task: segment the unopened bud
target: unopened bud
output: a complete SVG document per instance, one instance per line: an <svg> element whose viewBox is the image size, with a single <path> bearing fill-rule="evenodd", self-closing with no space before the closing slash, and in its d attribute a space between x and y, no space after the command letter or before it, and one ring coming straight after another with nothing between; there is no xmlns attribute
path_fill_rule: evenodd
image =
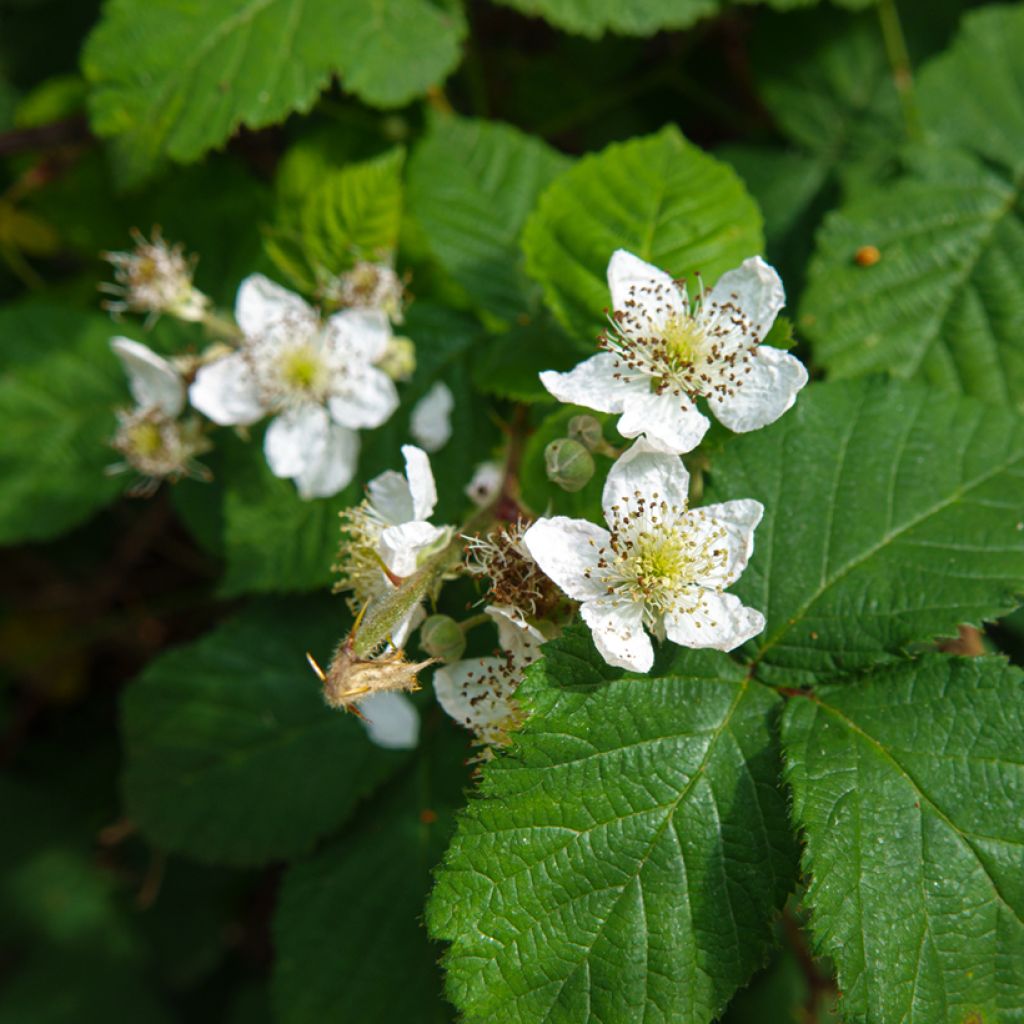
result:
<svg viewBox="0 0 1024 1024"><path fill-rule="evenodd" d="M426 619L420 629L419 640L422 647L428 654L445 662L449 663L460 659L465 651L466 639L463 631L455 620L443 614L435 614Z"/></svg>
<svg viewBox="0 0 1024 1024"><path fill-rule="evenodd" d="M567 432L569 438L582 444L590 453L599 449L604 441L602 428L599 422L595 417L588 415L578 415L569 420Z"/></svg>
<svg viewBox="0 0 1024 1024"><path fill-rule="evenodd" d="M595 470L594 460L589 451L579 441L568 438L562 438L549 442L544 451L547 477L565 491L574 492L581 490L593 477Z"/></svg>

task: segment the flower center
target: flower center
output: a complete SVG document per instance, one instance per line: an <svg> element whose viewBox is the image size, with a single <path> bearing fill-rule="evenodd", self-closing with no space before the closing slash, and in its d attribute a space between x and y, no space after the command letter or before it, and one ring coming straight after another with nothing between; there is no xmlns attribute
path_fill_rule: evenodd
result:
<svg viewBox="0 0 1024 1024"><path fill-rule="evenodd" d="M312 345L307 343L288 348L281 355L278 370L283 387L287 390L305 395L314 395L319 391L324 375L324 367L322 361Z"/></svg>
<svg viewBox="0 0 1024 1024"><path fill-rule="evenodd" d="M705 356L706 338L702 325L691 315L685 313L671 318L664 327L662 341L666 360L669 365L680 369L694 365Z"/></svg>
<svg viewBox="0 0 1024 1024"><path fill-rule="evenodd" d="M142 421L129 428L126 439L126 443L131 449L133 454L142 459L153 459L163 452L165 444L164 432L157 423L150 421Z"/></svg>

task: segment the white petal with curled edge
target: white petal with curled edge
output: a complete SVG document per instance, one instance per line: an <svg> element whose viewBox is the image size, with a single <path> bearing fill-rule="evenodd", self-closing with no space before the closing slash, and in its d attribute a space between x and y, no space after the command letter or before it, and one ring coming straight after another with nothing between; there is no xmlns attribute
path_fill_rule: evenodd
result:
<svg viewBox="0 0 1024 1024"><path fill-rule="evenodd" d="M735 432L748 432L772 423L794 405L797 393L807 384L808 374L800 360L788 353L770 346L759 346L749 364L751 372L743 377L731 395L709 397L709 405L719 422Z"/></svg>
<svg viewBox="0 0 1024 1024"><path fill-rule="evenodd" d="M609 471L603 491L602 502L607 519L611 506L621 503L624 498L632 498L637 491L649 502L656 498L680 509L685 508L688 502L689 475L680 457L663 451L649 442L645 437L641 437L625 452L618 458Z"/></svg>
<svg viewBox="0 0 1024 1024"><path fill-rule="evenodd" d="M509 677L506 659L492 657L464 660L438 667L434 674L433 683L438 703L453 719L466 728L476 731L503 721L514 711L510 699L515 688L514 680Z"/></svg>
<svg viewBox="0 0 1024 1024"><path fill-rule="evenodd" d="M342 393L332 396L327 402L335 422L353 429L373 428L381 425L389 419L399 405L399 398L394 382L383 372L371 366L364 366L345 380Z"/></svg>
<svg viewBox="0 0 1024 1024"><path fill-rule="evenodd" d="M200 368L189 390L189 399L193 407L216 424L224 426L244 426L254 424L268 412L261 400L258 386L248 363L242 354L234 353Z"/></svg>
<svg viewBox="0 0 1024 1024"><path fill-rule="evenodd" d="M634 315L639 312L655 332L660 331L670 318L688 313L688 301L684 293L669 274L623 249L618 249L611 257L607 270L608 285L611 293L613 310L619 312L630 310Z"/></svg>
<svg viewBox="0 0 1024 1024"><path fill-rule="evenodd" d="M753 499L739 499L722 503L709 505L690 511L679 527L691 534L695 540L706 539L711 547L726 550L726 558L722 567L710 573L700 581L712 587L728 587L738 579L746 567L754 548L754 532L762 517L764 509L761 503ZM721 537L722 530L726 535Z"/></svg>
<svg viewBox="0 0 1024 1024"><path fill-rule="evenodd" d="M608 549L610 538L608 531L588 521L559 516L539 519L524 534L523 543L542 571L572 599L583 600L601 595L605 590L596 578L588 578L587 572L594 569L602 551Z"/></svg>
<svg viewBox="0 0 1024 1024"><path fill-rule="evenodd" d="M354 477L357 469L360 444L359 433L329 422L326 443L314 458L309 458L303 470L295 479L300 496L305 500L330 497L344 489Z"/></svg>
<svg viewBox="0 0 1024 1024"><path fill-rule="evenodd" d="M386 314L379 310L367 309L350 309L331 315L325 326L325 339L329 345L338 347L351 357L369 363L374 363L382 357L392 335L390 322Z"/></svg>
<svg viewBox="0 0 1024 1024"><path fill-rule="evenodd" d="M502 605L490 605L484 609L485 613L493 619L498 629L499 646L510 654L516 662L524 667L537 659L540 655L540 645L546 640L542 633L527 622L520 611L514 607Z"/></svg>
<svg viewBox="0 0 1024 1024"><path fill-rule="evenodd" d="M285 323L292 322L310 325L316 322L316 316L313 310L301 297L277 284L261 274L252 274L243 280L236 296L235 317L243 333L249 337L261 336Z"/></svg>
<svg viewBox="0 0 1024 1024"><path fill-rule="evenodd" d="M779 274L759 256L746 259L738 268L725 272L710 291L707 302L721 306L732 305L738 308L750 323L755 336L759 341L763 340L785 303L785 294Z"/></svg>
<svg viewBox="0 0 1024 1024"><path fill-rule="evenodd" d="M122 337L115 337L110 342L111 348L123 364L128 380L130 391L138 406L147 409L158 409L170 418L176 418L185 406L185 387L180 373L171 363L141 343Z"/></svg>
<svg viewBox="0 0 1024 1024"><path fill-rule="evenodd" d="M631 396L627 400L623 414L616 425L624 437L636 437L644 433L651 443L667 452L682 453L690 451L699 444L710 425L710 421L699 412L688 397L667 391L660 395L653 393Z"/></svg>
<svg viewBox="0 0 1024 1024"><path fill-rule="evenodd" d="M385 528L382 532L380 542L380 554L389 570L397 576L404 578L413 574L417 570L420 554L428 551L446 539L450 531L445 527L437 527L423 521L411 521Z"/></svg>
<svg viewBox="0 0 1024 1024"><path fill-rule="evenodd" d="M641 605L630 601L618 600L611 595L596 600L585 602L580 609L580 615L591 629L595 645L606 662L611 665L640 673L648 672L653 663L653 645L643 626L643 609Z"/></svg>
<svg viewBox="0 0 1024 1024"><path fill-rule="evenodd" d="M413 501L408 481L406 477L394 470L387 470L371 480L367 486L370 503L377 514L386 524L397 525L416 519Z"/></svg>
<svg viewBox="0 0 1024 1024"><path fill-rule="evenodd" d="M632 395L648 393L650 389L649 377L630 375L627 369L621 366L619 357L612 353L598 353L566 372L544 371L539 374L539 378L544 387L559 401L609 413L621 412L627 399Z"/></svg>
<svg viewBox="0 0 1024 1024"><path fill-rule="evenodd" d="M420 519L428 519L434 511L437 499L436 485L429 458L425 451L412 445L403 445L401 449L405 462L407 479L413 507L413 515L409 518Z"/></svg>
<svg viewBox="0 0 1024 1024"><path fill-rule="evenodd" d="M418 712L412 702L403 694L386 691L369 695L360 702L359 709L363 717L361 721L371 741L381 747L388 749L414 749L418 743L420 724Z"/></svg>
<svg viewBox="0 0 1024 1024"><path fill-rule="evenodd" d="M765 624L764 616L758 611L744 606L735 595L708 590L703 590L701 603L696 611L688 613L666 613L664 620L667 637L674 643L691 648L709 648L725 651L730 651L763 631Z"/></svg>
<svg viewBox="0 0 1024 1024"><path fill-rule="evenodd" d="M329 419L326 412L321 406L310 403L282 412L271 421L264 438L264 451L268 464L276 477L293 478L299 476L310 462L322 458L328 439Z"/></svg>
<svg viewBox="0 0 1024 1024"><path fill-rule="evenodd" d="M444 447L452 436L451 415L454 408L454 397L449 387L442 381L438 381L413 408L410 421L410 432L417 443L426 451L432 453Z"/></svg>

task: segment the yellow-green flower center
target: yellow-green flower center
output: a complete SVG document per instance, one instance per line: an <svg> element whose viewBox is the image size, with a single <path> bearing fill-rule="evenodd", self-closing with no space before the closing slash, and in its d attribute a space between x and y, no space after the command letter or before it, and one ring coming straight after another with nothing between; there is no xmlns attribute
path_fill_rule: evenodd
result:
<svg viewBox="0 0 1024 1024"><path fill-rule="evenodd" d="M693 365L704 357L706 346L706 336L703 327L693 316L685 313L673 317L665 324L662 339L668 363L674 368Z"/></svg>
<svg viewBox="0 0 1024 1024"><path fill-rule="evenodd" d="M316 351L309 345L302 345L287 349L283 354L279 367L282 381L289 390L304 392L315 392L322 376L322 363Z"/></svg>
<svg viewBox="0 0 1024 1024"><path fill-rule="evenodd" d="M136 424L131 428L128 443L135 454L141 459L152 459L161 454L164 448L164 436L159 424L147 420Z"/></svg>

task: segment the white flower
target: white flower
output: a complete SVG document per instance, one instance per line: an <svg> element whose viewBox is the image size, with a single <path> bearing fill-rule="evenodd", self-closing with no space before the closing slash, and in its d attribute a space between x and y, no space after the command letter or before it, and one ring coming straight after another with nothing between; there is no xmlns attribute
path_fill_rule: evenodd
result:
<svg viewBox="0 0 1024 1024"><path fill-rule="evenodd" d="M504 476L504 468L501 462L493 461L486 461L477 465L471 479L464 492L475 505L482 508L496 499L499 495Z"/></svg>
<svg viewBox="0 0 1024 1024"><path fill-rule="evenodd" d="M127 252L105 252L101 254L114 268L115 284L102 284L99 289L115 297L104 302L105 307L116 315L128 311L149 313L152 320L164 312L187 321L202 321L209 305L209 299L191 284L195 261L184 257L182 245L169 246L162 240L159 229L154 229L152 241L148 241L139 231L131 232L136 248Z"/></svg>
<svg viewBox="0 0 1024 1024"><path fill-rule="evenodd" d="M516 608L493 605L484 609L496 622L503 655L463 660L438 667L434 674L434 687L437 698L442 707L451 717L474 733L478 742L487 746L501 745L507 741L509 733L521 723L523 714L512 699L526 667L540 657L540 645L545 638Z"/></svg>
<svg viewBox="0 0 1024 1024"><path fill-rule="evenodd" d="M646 631L684 646L730 650L759 633L764 627L764 615L743 605L734 595L722 592L740 576L753 550L753 532L764 510L757 500L736 500L688 511L688 475L680 459L640 439L611 468L602 494L607 530L586 521L560 517L539 519L527 532L523 541L539 565L570 598L582 602L581 615L592 631L597 648L608 663L639 672L648 672L653 662L653 648Z"/></svg>
<svg viewBox="0 0 1024 1024"><path fill-rule="evenodd" d="M415 446L405 445L402 450L406 465L405 476L391 469L374 478L367 487L368 497L364 502L342 513L342 544L336 569L342 576L336 590L352 590L355 606L362 609L372 600L396 588L402 580L415 572L423 559L441 548L451 538L452 528L435 526L427 521L432 514L437 500L436 486L427 454ZM423 612L416 606L392 634L392 644L399 649Z"/></svg>
<svg viewBox="0 0 1024 1024"><path fill-rule="evenodd" d="M718 420L733 431L745 432L768 425L790 408L809 377L800 361L784 351L761 344L786 299L776 271L758 257L746 259L740 267L724 274L713 288L690 301L686 289L661 270L620 249L609 260L608 281L612 299L611 329L600 339L604 351L563 374L551 370L539 374L543 384L557 399L610 413L622 413L617 429L627 438L644 434L664 452L688 452L699 444L710 423L693 402L699 397L705 398Z"/></svg>
<svg viewBox="0 0 1024 1024"><path fill-rule="evenodd" d="M265 435L264 450L273 474L295 480L302 498L328 497L343 489L355 474L359 448L358 429L379 426L389 418L399 403L393 381L373 364L385 353L391 334L387 317L379 311L347 310L322 321L304 300L261 275L250 275L240 286L234 313L245 338L240 350L201 367L188 393L194 407L219 425L250 425L269 414L275 415Z"/></svg>
<svg viewBox="0 0 1024 1024"><path fill-rule="evenodd" d="M419 716L413 703L405 695L392 691L383 691L366 696L359 705L360 719L373 743L387 749L412 749L417 745L419 734Z"/></svg>
<svg viewBox="0 0 1024 1024"><path fill-rule="evenodd" d="M413 408L410 423L410 431L415 441L427 452L433 453L444 447L452 436L451 415L454 405L454 398L450 389L444 382L440 381L433 385L427 393Z"/></svg>
<svg viewBox="0 0 1024 1024"><path fill-rule="evenodd" d="M110 467L108 472L116 473L132 467L142 475L143 483L132 490L142 494L151 493L163 478L175 479L187 475L208 479L208 470L193 460L210 447L196 419L182 421L179 417L185 407L185 385L181 374L174 365L145 346L128 338L116 337L111 340L111 348L121 361L128 378L129 388L136 404L134 408L117 410L118 428L111 444L125 459L125 463Z"/></svg>

